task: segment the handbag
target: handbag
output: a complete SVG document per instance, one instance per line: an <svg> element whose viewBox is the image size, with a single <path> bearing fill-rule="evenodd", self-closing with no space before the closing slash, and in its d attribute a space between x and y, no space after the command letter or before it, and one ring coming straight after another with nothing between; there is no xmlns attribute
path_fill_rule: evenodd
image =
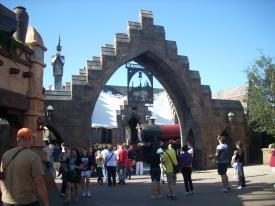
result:
<svg viewBox="0 0 275 206"><path fill-rule="evenodd" d="M180 172L180 168L179 165L175 165L173 161L172 160L172 159L169 154L170 153L165 152L168 156L172 163L173 169L173 173L175 174Z"/></svg>
<svg viewBox="0 0 275 206"><path fill-rule="evenodd" d="M20 152L26 148L23 148L21 149L16 152L8 163L7 166L2 170L4 171L0 171L0 180L4 180L6 175L5 176L5 172L9 165Z"/></svg>

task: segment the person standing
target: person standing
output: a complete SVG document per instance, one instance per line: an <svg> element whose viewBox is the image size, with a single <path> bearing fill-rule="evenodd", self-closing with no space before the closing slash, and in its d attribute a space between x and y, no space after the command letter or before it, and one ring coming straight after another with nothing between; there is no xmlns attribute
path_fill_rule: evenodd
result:
<svg viewBox="0 0 275 206"><path fill-rule="evenodd" d="M17 133L17 142L18 146L14 148L9 150L3 155L1 165L1 171L5 171L5 178L0 181L1 190L2 194L2 199L4 206L15 205L20 205L39 206L40 204L34 192L35 188L39 195L42 202L43 206L49 206L48 198L48 194L43 176L44 175L43 166L40 158L38 154L30 150L33 142L33 138L32 131L28 128L21 128Z"/></svg>
<svg viewBox="0 0 275 206"><path fill-rule="evenodd" d="M70 149L67 145L63 144L62 147L62 152L60 156L60 160L61 166L60 168L62 176L62 181L60 195L61 197L65 197L66 196L67 180L67 176L68 178L67 174L68 170L67 163L66 163L68 158L70 157Z"/></svg>
<svg viewBox="0 0 275 206"><path fill-rule="evenodd" d="M136 175L143 175L143 154L141 150L137 150L136 153Z"/></svg>
<svg viewBox="0 0 275 206"><path fill-rule="evenodd" d="M66 161L67 171L67 187L66 198L65 203L68 204L71 202L73 196L75 202L78 202L79 200L79 187L81 179L81 171L83 168L83 164L81 160L79 152L75 149L72 149L70 153L69 159L68 157ZM73 191L73 195L72 193Z"/></svg>
<svg viewBox="0 0 275 206"><path fill-rule="evenodd" d="M179 155L179 163L181 168L181 172L183 176L184 180L185 188L186 192L186 196L188 196L194 194L193 191L193 185L191 176L192 174L192 165L193 159L192 154L188 152L189 150L188 145L184 145L181 150L180 154Z"/></svg>
<svg viewBox="0 0 275 206"><path fill-rule="evenodd" d="M128 157L128 154L123 145L119 145L117 152L117 175L118 173L119 183L117 184L123 184L123 185L125 184L126 174L126 169Z"/></svg>
<svg viewBox="0 0 275 206"><path fill-rule="evenodd" d="M108 148L108 152L105 156L105 163L107 170L108 182L108 184L111 188L112 184L114 187L116 184L116 154L113 150L113 146L110 145Z"/></svg>
<svg viewBox="0 0 275 206"><path fill-rule="evenodd" d="M173 164L176 165L178 165L178 162L176 157L176 153L174 149L173 150L171 143L170 145L169 143L168 148L164 153L162 160L166 168L166 173L168 185L169 192L167 196L167 197L173 199L171 200L176 200L176 193L175 189L176 179L176 175L173 170Z"/></svg>
<svg viewBox="0 0 275 206"><path fill-rule="evenodd" d="M216 160L218 173L221 177L223 188L221 191L226 193L230 191L230 188L227 174L227 166L229 162L228 146L225 142L225 137L223 136L218 136L217 139L219 143L220 144L216 147L216 151L215 155L209 155L210 160L211 159L215 158Z"/></svg>
<svg viewBox="0 0 275 206"><path fill-rule="evenodd" d="M55 144L54 147L52 154L53 166L54 171L55 169L55 177L59 177L60 173L60 167L61 165L60 160L60 156L62 152L62 150L58 144Z"/></svg>
<svg viewBox="0 0 275 206"><path fill-rule="evenodd" d="M83 164L83 168L81 172L82 184L83 191L82 196L83 197L91 197L90 188L90 179L91 173L92 161L91 157L87 154L87 150L86 148L82 148L82 153L80 157Z"/></svg>
<svg viewBox="0 0 275 206"><path fill-rule="evenodd" d="M237 163L238 182L238 186L237 189L243 189L241 188L246 187L246 183L245 179L243 165L244 167L244 152L242 143L239 140L236 144L236 146L238 151L235 158L235 162Z"/></svg>
<svg viewBox="0 0 275 206"><path fill-rule="evenodd" d="M233 155L231 159L231 165L234 169L234 174L233 179L236 179L238 176L238 169L236 160L236 156L238 152L238 151L236 148L233 153Z"/></svg>
<svg viewBox="0 0 275 206"><path fill-rule="evenodd" d="M163 143L161 143L160 147L157 151L157 153L160 157L160 164L161 176L161 180L164 185L165 183L165 174L166 170L165 165L164 165L162 160L163 158L164 151L167 149L167 145Z"/></svg>
<svg viewBox="0 0 275 206"><path fill-rule="evenodd" d="M102 153L101 155L101 151L98 151L97 154L96 158L97 174L97 182L102 185L103 183L103 170L102 170L104 166L104 159Z"/></svg>
<svg viewBox="0 0 275 206"><path fill-rule="evenodd" d="M270 144L269 147L269 151L271 155L270 158L270 165L272 172L275 172L275 144Z"/></svg>
<svg viewBox="0 0 275 206"><path fill-rule="evenodd" d="M158 199L162 197L161 195L160 180L161 171L160 168L160 156L157 152L158 147L157 146L156 144L152 144L150 148L150 152L148 156L148 162L150 165L150 172L152 183L152 194L151 198L154 199Z"/></svg>
<svg viewBox="0 0 275 206"><path fill-rule="evenodd" d="M129 159L127 160L126 173L126 179L130 179L129 180L131 179L132 167L132 159L127 158Z"/></svg>
<svg viewBox="0 0 275 206"><path fill-rule="evenodd" d="M45 145L45 147L43 149L44 152L46 152L46 161L44 163L46 168L50 170L52 173L51 169L52 165L52 154L53 150L50 146L49 142L48 141L44 141Z"/></svg>
<svg viewBox="0 0 275 206"><path fill-rule="evenodd" d="M103 148L103 150L101 152L102 155L104 160L105 160L106 155L108 152L108 147L106 144ZM102 169L104 178L104 181L107 181L107 169L105 165L106 164L104 164Z"/></svg>
<svg viewBox="0 0 275 206"><path fill-rule="evenodd" d="M270 158L270 165L272 172L275 172L275 144L270 144L269 147L269 151L271 155ZM275 189L275 184L273 186Z"/></svg>

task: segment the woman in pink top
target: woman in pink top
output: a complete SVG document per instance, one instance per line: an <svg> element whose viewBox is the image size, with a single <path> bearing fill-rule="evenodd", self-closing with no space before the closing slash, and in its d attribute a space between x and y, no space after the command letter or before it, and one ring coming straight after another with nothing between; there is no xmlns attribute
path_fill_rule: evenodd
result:
<svg viewBox="0 0 275 206"><path fill-rule="evenodd" d="M270 167L271 167L273 172L275 172L275 150L274 146L275 148L275 144L270 144L269 146L269 150L271 154L270 161Z"/></svg>

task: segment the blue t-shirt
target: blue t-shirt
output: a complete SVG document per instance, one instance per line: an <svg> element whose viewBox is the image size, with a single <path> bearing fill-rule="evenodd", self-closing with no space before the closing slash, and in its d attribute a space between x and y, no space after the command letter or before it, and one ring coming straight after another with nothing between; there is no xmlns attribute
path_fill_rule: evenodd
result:
<svg viewBox="0 0 275 206"><path fill-rule="evenodd" d="M216 149L216 153L218 153L218 156L216 158L216 162L219 163L228 163L229 161L228 147L227 144L219 144Z"/></svg>

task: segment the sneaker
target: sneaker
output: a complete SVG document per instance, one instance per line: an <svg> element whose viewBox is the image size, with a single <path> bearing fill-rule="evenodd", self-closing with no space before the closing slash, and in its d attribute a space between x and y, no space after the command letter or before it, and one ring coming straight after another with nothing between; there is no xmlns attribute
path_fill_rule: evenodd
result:
<svg viewBox="0 0 275 206"><path fill-rule="evenodd" d="M192 194L190 192L186 192L185 195L186 196L188 196Z"/></svg>
<svg viewBox="0 0 275 206"><path fill-rule="evenodd" d="M168 198L172 198L172 195L171 194L167 194L166 197Z"/></svg>
<svg viewBox="0 0 275 206"><path fill-rule="evenodd" d="M176 200L177 199L176 195L175 195L171 197L172 200Z"/></svg>
<svg viewBox="0 0 275 206"><path fill-rule="evenodd" d="M149 198L153 199L156 199L156 196L153 195Z"/></svg>
<svg viewBox="0 0 275 206"><path fill-rule="evenodd" d="M195 193L192 191L189 192L191 196L192 195Z"/></svg>
<svg viewBox="0 0 275 206"><path fill-rule="evenodd" d="M223 188L225 189L219 190L224 193L228 193L229 191L229 189L227 188Z"/></svg>
<svg viewBox="0 0 275 206"><path fill-rule="evenodd" d="M157 195L156 198L158 199L160 199L164 196L160 195Z"/></svg>
<svg viewBox="0 0 275 206"><path fill-rule="evenodd" d="M87 197L91 197L91 194L88 190L87 195Z"/></svg>
<svg viewBox="0 0 275 206"><path fill-rule="evenodd" d="M64 193L60 193L59 196L64 198L66 195Z"/></svg>
<svg viewBox="0 0 275 206"><path fill-rule="evenodd" d="M86 197L86 192L83 192L82 195L82 197Z"/></svg>
<svg viewBox="0 0 275 206"><path fill-rule="evenodd" d="M241 186L239 186L235 189L242 189L244 187Z"/></svg>

